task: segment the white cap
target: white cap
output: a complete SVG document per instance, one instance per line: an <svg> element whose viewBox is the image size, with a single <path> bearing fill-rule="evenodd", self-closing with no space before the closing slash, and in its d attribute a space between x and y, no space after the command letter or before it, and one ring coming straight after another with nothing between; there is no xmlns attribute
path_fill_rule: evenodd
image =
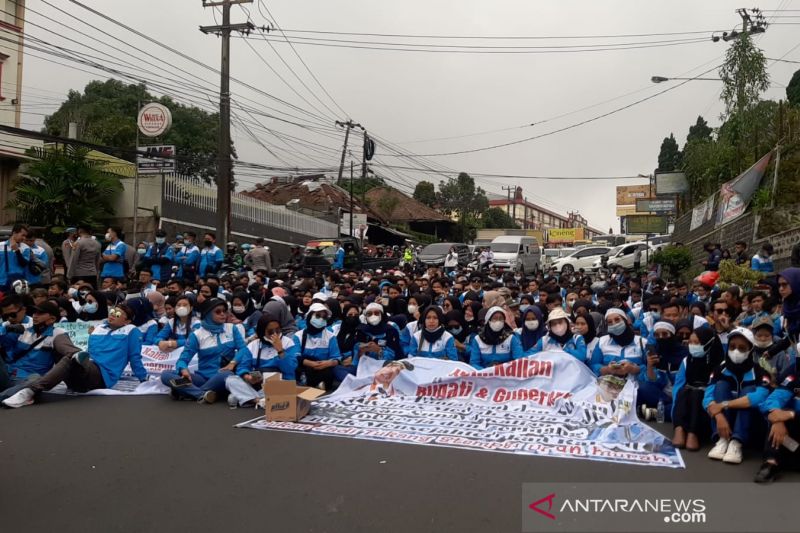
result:
<svg viewBox="0 0 800 533"><path fill-rule="evenodd" d="M615 307L611 307L613 308L608 309L605 314L605 319L608 320L608 318L612 315L617 315L621 316L624 320L628 321L628 317L625 312L621 309Z"/></svg>
<svg viewBox="0 0 800 533"><path fill-rule="evenodd" d="M327 312L329 316L331 313L330 309L326 305L317 302L312 304L306 314L307 318L316 313L322 311Z"/></svg>
<svg viewBox="0 0 800 533"><path fill-rule="evenodd" d="M754 336L751 330L746 328L741 327L737 327L732 330L728 335L728 341L735 336L742 336L749 342L751 346L755 346Z"/></svg>
<svg viewBox="0 0 800 533"><path fill-rule="evenodd" d="M571 322L569 315L561 308L557 307L550 311L549 316L548 314L547 322L549 322L561 319L565 319L569 322Z"/></svg>
<svg viewBox="0 0 800 533"><path fill-rule="evenodd" d="M660 330L664 330L668 331L673 334L675 334L676 330L673 324L664 321L656 322L653 328L654 331Z"/></svg>

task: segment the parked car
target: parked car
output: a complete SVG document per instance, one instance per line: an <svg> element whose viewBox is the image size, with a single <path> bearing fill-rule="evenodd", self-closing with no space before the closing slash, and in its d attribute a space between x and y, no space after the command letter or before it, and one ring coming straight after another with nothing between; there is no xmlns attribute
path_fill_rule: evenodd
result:
<svg viewBox="0 0 800 533"><path fill-rule="evenodd" d="M468 245L461 243L455 243L445 242L431 244L422 249L416 259L421 263L427 266L443 266L445 258L451 247L455 247L458 256L458 264L465 267L471 260L471 256Z"/></svg>
<svg viewBox="0 0 800 533"><path fill-rule="evenodd" d="M536 238L528 236L520 236L509 235L505 236L499 236L494 239L491 244L491 249L494 256L494 263L495 267L523 272L524 273L534 273L539 272L542 262L542 258L541 249Z"/></svg>
<svg viewBox="0 0 800 533"><path fill-rule="evenodd" d="M647 261L648 249L649 247L649 254L655 253L655 248L649 245L644 241L627 243L616 247L608 251L606 268L612 270L619 266L626 270L631 270L634 266L634 254L637 249L642 250L641 263L643 267ZM597 272L602 266L602 256L596 259L592 265L592 270Z"/></svg>
<svg viewBox="0 0 800 533"><path fill-rule="evenodd" d="M587 270L593 267L593 263L603 255L608 253L610 248L606 246L588 246L574 251L565 257L560 258L554 261L551 265L558 271L567 274L571 274L582 268Z"/></svg>

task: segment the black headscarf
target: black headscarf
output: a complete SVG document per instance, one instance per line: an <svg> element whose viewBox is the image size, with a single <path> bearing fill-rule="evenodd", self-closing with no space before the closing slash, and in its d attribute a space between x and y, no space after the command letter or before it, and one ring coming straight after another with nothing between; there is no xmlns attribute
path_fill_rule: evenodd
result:
<svg viewBox="0 0 800 533"><path fill-rule="evenodd" d="M358 308L346 302L342 308L343 318L337 337L337 342L341 353L343 354L352 352L354 346L356 333L358 326L362 324L358 315L352 316L348 316L347 313L351 308Z"/></svg>
<svg viewBox="0 0 800 533"><path fill-rule="evenodd" d="M756 365L751 353L742 363L736 364L729 358L730 344L728 344L723 364L725 368L732 372L736 376L739 381L741 381L742 377ZM750 350L754 347L751 343Z"/></svg>
<svg viewBox="0 0 800 533"><path fill-rule="evenodd" d="M504 322L504 328L498 332L493 331L490 326L491 318L487 311L485 318L485 323L479 334L480 339L487 345L498 345L505 341L513 332L509 326ZM503 319L505 320L505 315L503 312ZM495 311L496 314L501 311Z"/></svg>
<svg viewBox="0 0 800 533"><path fill-rule="evenodd" d="M472 310L473 316L473 321L467 321L466 317L466 313L464 313L464 321L469 335L477 332L480 328L480 321L479 314L482 308L481 302L473 302L468 306Z"/></svg>
<svg viewBox="0 0 800 533"><path fill-rule="evenodd" d="M465 342L469 334L468 328L464 319L463 314L460 310L454 310L444 314L444 322L445 326L454 321L459 323L461 330L458 334L454 334L453 332L448 330L455 339L461 343Z"/></svg>
<svg viewBox="0 0 800 533"><path fill-rule="evenodd" d="M101 320L108 318L108 307L106 295L102 291L92 290L89 294L94 297L97 303L97 310L93 313L81 312L79 318L84 321Z"/></svg>
<svg viewBox="0 0 800 533"><path fill-rule="evenodd" d="M450 295L452 296L446 296L445 300L451 303L452 307L453 310L457 311L461 311L463 306L461 302L458 297Z"/></svg>
<svg viewBox="0 0 800 533"><path fill-rule="evenodd" d="M343 317L341 306L337 298L329 298L324 302L331 312L331 317L329 323L335 323L341 321Z"/></svg>
<svg viewBox="0 0 800 533"><path fill-rule="evenodd" d="M409 299L412 298L417 302L418 310L420 313L420 322L422 319L423 315L422 311L431 305L431 297L424 293L413 293ZM408 314L409 322L417 320L410 313Z"/></svg>
<svg viewBox="0 0 800 533"><path fill-rule="evenodd" d="M377 337L381 337L386 341L386 346L392 349L396 355L394 359L401 359L405 357L399 338L399 333L396 327L389 323L385 313L381 314L381 322L374 326L364 322L357 327L355 341L359 343L366 343L370 342Z"/></svg>
<svg viewBox="0 0 800 533"><path fill-rule="evenodd" d="M697 358L690 356L686 359L686 384L697 387L703 387L707 385L712 371L720 365L724 359L723 348L719 338L711 327L704 325L692 331L698 338L704 349L705 356Z"/></svg>
<svg viewBox="0 0 800 533"><path fill-rule="evenodd" d="M538 341L546 332L546 325L541 311L538 306L533 305L526 310L521 317L521 330L520 337L523 349L526 351L534 347ZM528 315L533 315L539 323L539 325L536 330L528 330L525 326L524 322Z"/></svg>
<svg viewBox="0 0 800 533"><path fill-rule="evenodd" d="M595 322L592 316L588 312L585 314L579 314L576 318L580 317L584 319L587 324L588 332L582 336L584 340L587 345L595 339L597 335L597 330Z"/></svg>
<svg viewBox="0 0 800 533"><path fill-rule="evenodd" d="M245 303L245 310L240 313L233 311L233 306L231 303L231 311L234 316L239 320L244 321L252 315L255 311L255 307L253 302L248 292L243 291L238 291L233 294L231 301L234 299L238 299Z"/></svg>
<svg viewBox="0 0 800 533"><path fill-rule="evenodd" d="M438 306L428 306L421 315L420 320L421 322L419 331L421 332L420 343L420 349L422 344L423 339L432 345L441 338L445 331L444 315ZM425 325L425 318L430 312L434 312L436 315L439 322L439 327L434 331L428 331Z"/></svg>

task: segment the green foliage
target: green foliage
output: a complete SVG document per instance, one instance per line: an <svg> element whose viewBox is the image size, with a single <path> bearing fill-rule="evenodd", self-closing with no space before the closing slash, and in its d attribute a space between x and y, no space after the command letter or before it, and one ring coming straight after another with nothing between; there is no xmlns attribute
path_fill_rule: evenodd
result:
<svg viewBox="0 0 800 533"><path fill-rule="evenodd" d="M211 114L199 108L178 104L168 97L157 98L148 93L143 85L128 85L116 80L93 81L86 85L83 93L71 89L67 98L55 113L45 118L45 131L52 135L66 136L70 121L78 124L79 139L86 141L122 149L122 157L130 161L135 159L133 151L136 146L136 122L139 103L158 102L169 108L173 118L172 127L166 135L155 139L141 138L142 144L175 144L179 159L177 165L179 173L208 180L213 179L216 175L219 122L218 114Z"/></svg>
<svg viewBox="0 0 800 533"><path fill-rule="evenodd" d="M662 143L658 157L658 171L672 171L680 168L682 157L677 141L675 139L673 134L670 134L670 136L664 139Z"/></svg>
<svg viewBox="0 0 800 533"><path fill-rule="evenodd" d="M748 265L736 265L734 260L724 260L720 262L719 272L720 276L718 283L723 290L733 285L737 285L747 291L751 289L764 277L763 273L751 270Z"/></svg>
<svg viewBox="0 0 800 533"><path fill-rule="evenodd" d="M123 190L117 176L104 172L101 168L106 162L87 159L88 149L67 147L65 148L30 149L27 154L38 159L24 166L15 185L15 195L8 203L8 207L16 209L19 220L32 225L50 227L59 227L82 224L93 225L104 218L113 215L113 198Z"/></svg>
<svg viewBox="0 0 800 533"><path fill-rule="evenodd" d="M706 141L711 140L711 136L713 129L709 127L707 121L702 116L698 116L696 123L690 127L686 140L688 144L693 141Z"/></svg>
<svg viewBox="0 0 800 533"><path fill-rule="evenodd" d="M713 138L708 140L694 139L684 147L683 169L689 184L689 207L704 201L709 196L717 191L720 184L728 180L735 174L733 168L735 164L735 149L723 140Z"/></svg>
<svg viewBox="0 0 800 533"><path fill-rule="evenodd" d="M416 186L413 193L413 198L429 207L433 207L436 203L436 196L435 187L433 183L426 181L420 181Z"/></svg>
<svg viewBox="0 0 800 533"><path fill-rule="evenodd" d="M786 89L786 93L788 102L793 106L800 107L800 70L797 70L793 75Z"/></svg>
<svg viewBox="0 0 800 533"><path fill-rule="evenodd" d="M751 203L753 211L760 214L770 207L771 201L771 185L770 184L760 187L754 194Z"/></svg>
<svg viewBox="0 0 800 533"><path fill-rule="evenodd" d="M726 107L724 116L730 116L736 113L741 113L753 107L759 100L761 94L769 88L770 80L767 68L766 59L760 49L756 47L748 32L742 32L739 37L733 40L726 53L726 58L719 72L723 85L721 96Z"/></svg>
<svg viewBox="0 0 800 533"><path fill-rule="evenodd" d="M481 216L481 223L483 228L488 229L492 229L496 228L500 229L511 228L519 228L519 226L507 212L501 208L497 207L492 207L483 212Z"/></svg>
<svg viewBox="0 0 800 533"><path fill-rule="evenodd" d="M687 247L679 246L667 246L652 255L651 261L656 264L661 265L671 280L678 280L682 277L692 264L693 260L692 253Z"/></svg>
<svg viewBox="0 0 800 533"><path fill-rule="evenodd" d="M478 219L481 213L487 210L489 205L484 191L479 187L475 187L474 179L462 171L455 179L451 178L447 181L440 181L437 202L441 210L449 216L457 216L458 224L453 230L454 239L458 242L469 242L474 239L478 225Z"/></svg>
<svg viewBox="0 0 800 533"><path fill-rule="evenodd" d="M358 178L353 180L352 185L352 195L358 198L363 198L365 193L369 190L378 187L382 187L386 185L385 181L381 178L377 177L368 177L364 179ZM338 186L348 191L351 189L349 178L344 178L336 183Z"/></svg>

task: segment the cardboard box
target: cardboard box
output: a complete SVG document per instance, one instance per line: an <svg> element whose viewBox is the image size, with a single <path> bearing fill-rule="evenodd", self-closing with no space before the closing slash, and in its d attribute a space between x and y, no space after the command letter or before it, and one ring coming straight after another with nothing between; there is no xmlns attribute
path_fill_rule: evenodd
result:
<svg viewBox="0 0 800 533"><path fill-rule="evenodd" d="M267 421L298 421L308 414L312 401L323 395L325 391L316 388L299 386L293 381L280 380L280 374L275 373L271 375L265 375L262 387L265 395L265 417Z"/></svg>

